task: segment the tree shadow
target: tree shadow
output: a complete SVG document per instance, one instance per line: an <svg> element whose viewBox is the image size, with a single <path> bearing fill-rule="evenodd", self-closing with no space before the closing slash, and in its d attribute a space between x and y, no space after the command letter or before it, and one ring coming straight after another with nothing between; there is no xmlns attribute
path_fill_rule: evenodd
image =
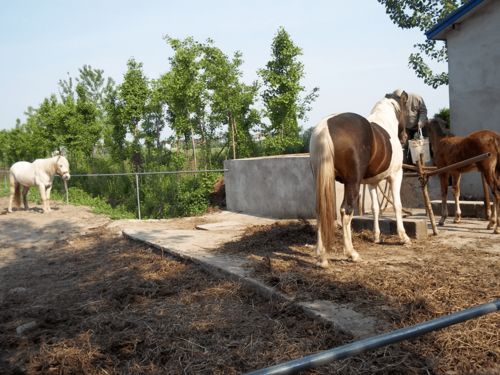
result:
<svg viewBox="0 0 500 375"><path fill-rule="evenodd" d="M11 255L0 267L0 368L2 373L98 373L237 373L267 366L284 360L341 345L353 339L329 324L317 322L292 305L269 301L246 289L236 282L213 277L192 263L175 261L160 256L150 246L112 235L100 227L86 235L61 239L46 246L28 246L11 250ZM326 374L348 368L343 373L354 374L376 368L380 373L405 372L409 369L428 369L425 359L401 346L369 354L361 361L355 358L319 369L317 373ZM271 254L272 244L280 244L276 254L286 257L302 253L294 247L309 241L313 233L305 224L291 225L297 233L292 237L282 228L277 228L269 233L259 232L249 238L254 254ZM316 281L308 287L318 291L317 283L332 284L329 290L351 297L367 287L340 280L334 284L330 278L311 275ZM39 230L27 222L19 222L19 228L9 234L11 243L22 231ZM70 230L71 224L59 221L44 229L56 236L58 227ZM15 328L31 321L36 321L36 327L19 336ZM312 268L296 271L306 284L311 282L304 277L311 272ZM331 298L331 292L325 291L318 298ZM267 253L258 246L262 242L268 246ZM237 242L227 248L235 252ZM279 264L275 264L272 272L279 272ZM270 242L275 236L277 242Z"/></svg>

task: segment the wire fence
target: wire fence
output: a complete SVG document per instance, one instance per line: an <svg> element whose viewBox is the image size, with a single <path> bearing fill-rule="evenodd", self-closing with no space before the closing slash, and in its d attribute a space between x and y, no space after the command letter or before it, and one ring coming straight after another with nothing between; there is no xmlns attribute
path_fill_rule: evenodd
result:
<svg viewBox="0 0 500 375"><path fill-rule="evenodd" d="M207 169L203 170L191 170L169 171L142 172L129 172L117 173L77 174L72 174L71 177L100 177L123 176L135 176L135 186L137 210L137 216L140 221L142 219L141 210L140 183L139 176L156 175L172 175L189 174L212 173L217 173L226 172L228 169Z"/></svg>
<svg viewBox="0 0 500 375"><path fill-rule="evenodd" d="M109 177L124 176L131 176L135 177L135 188L137 211L137 217L140 221L142 219L141 208L141 198L140 193L141 184L139 176L158 175L172 175L191 174L214 173L223 173L229 171L226 169L206 169L202 170L189 170L167 171L141 172L106 173L71 174L71 178ZM4 185L5 192L7 192L9 188L8 176L9 172L8 170L0 170L0 175L3 175ZM66 190L66 198L68 203L70 198Z"/></svg>

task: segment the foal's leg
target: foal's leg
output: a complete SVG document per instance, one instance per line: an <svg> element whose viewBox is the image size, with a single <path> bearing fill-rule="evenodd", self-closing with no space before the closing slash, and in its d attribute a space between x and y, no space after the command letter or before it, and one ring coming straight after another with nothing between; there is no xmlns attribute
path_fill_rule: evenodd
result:
<svg viewBox="0 0 500 375"><path fill-rule="evenodd" d="M485 217L487 221L491 221L492 219L492 213L490 200L489 193L489 185L484 172L481 172L482 183L483 187L484 201Z"/></svg>
<svg viewBox="0 0 500 375"><path fill-rule="evenodd" d="M377 193L377 185L369 185L369 191L371 199L372 205L371 204L372 211L374 218L374 225L373 229L374 233L374 242L377 243L381 243L380 238L379 215L380 210Z"/></svg>
<svg viewBox="0 0 500 375"><path fill-rule="evenodd" d="M496 186L495 175L495 166L493 166L492 171L486 170L482 173L483 187L486 186L488 187L484 189L485 198L484 203L485 201L485 208L488 201L488 205L489 215L487 229L495 228L499 228L498 227L498 219L497 217L498 213L497 209L498 203L496 199L495 200L497 190L500 190L500 186ZM489 193L488 186L493 194L493 208L492 211L489 202L490 201L486 199L487 195L489 199ZM498 230L499 229L496 229L497 231L493 233L498 233Z"/></svg>
<svg viewBox="0 0 500 375"><path fill-rule="evenodd" d="M442 205L441 207L442 209L441 218L438 225L443 226L448 215L447 203L448 183L448 173L444 173L439 175L441 188Z"/></svg>
<svg viewBox="0 0 500 375"><path fill-rule="evenodd" d="M460 186L461 174L455 173L452 174L453 187L452 189L453 191L455 203L455 214L454 223L459 223L461 222L461 218L460 199L459 201L460 195Z"/></svg>
<svg viewBox="0 0 500 375"><path fill-rule="evenodd" d="M24 209L27 210L29 209L27 195L29 191L29 187L27 186L23 186L22 197L23 201Z"/></svg>
<svg viewBox="0 0 500 375"><path fill-rule="evenodd" d="M398 235L401 241L405 244L411 244L411 241L406 232L404 228L402 216L402 206L400 194L401 187L403 175L402 168L395 175L389 176L388 180L391 188L394 208L396 217Z"/></svg>
<svg viewBox="0 0 500 375"><path fill-rule="evenodd" d="M344 250L344 254L351 257L352 261L356 262L361 260L360 256L353 247L352 240L351 223L353 216L354 210L354 206L357 201L359 195L360 183L346 183L344 190L344 199L340 210L342 223L343 234Z"/></svg>
<svg viewBox="0 0 500 375"><path fill-rule="evenodd" d="M497 178L494 173L487 179L490 181L490 187L493 194L494 202L493 206L493 210L488 228L489 229L494 228L494 232L492 233L499 234L500 232L500 178Z"/></svg>

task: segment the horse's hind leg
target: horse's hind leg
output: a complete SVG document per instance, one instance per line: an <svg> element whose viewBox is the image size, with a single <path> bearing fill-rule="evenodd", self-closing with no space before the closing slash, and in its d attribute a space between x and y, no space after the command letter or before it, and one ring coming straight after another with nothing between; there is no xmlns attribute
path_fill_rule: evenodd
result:
<svg viewBox="0 0 500 375"><path fill-rule="evenodd" d="M376 243L380 243L380 237L379 216L380 210L377 193L377 185L369 185L369 191L371 199L372 205L371 204L372 211L374 218L374 224L373 228L374 234L374 242Z"/></svg>
<svg viewBox="0 0 500 375"><path fill-rule="evenodd" d="M11 174L10 179L10 195L9 199L8 212L11 213L12 211L12 205L15 198L16 198L16 205L18 205L16 194L16 192L20 187L18 183L16 183L15 179Z"/></svg>
<svg viewBox="0 0 500 375"><path fill-rule="evenodd" d="M455 214L454 223L460 223L461 221L460 197L460 186L461 174L455 173L452 174L453 186L453 191L455 203Z"/></svg>
<svg viewBox="0 0 500 375"><path fill-rule="evenodd" d="M482 172L481 174L482 180L484 199L485 218L488 222L492 220L492 213L490 200L489 193L489 185L484 173Z"/></svg>
<svg viewBox="0 0 500 375"><path fill-rule="evenodd" d="M493 202L493 208L487 228L488 229L494 228L494 233L499 235L500 231L499 229L500 223L500 178L495 177L494 173L485 175L487 181L493 194L494 201Z"/></svg>
<svg viewBox="0 0 500 375"><path fill-rule="evenodd" d="M396 217L397 229L398 235L401 241L405 244L411 244L411 240L406 233L403 222L402 215L402 206L400 194L401 187L403 175L402 168L394 175L389 177L388 179L391 188L394 208Z"/></svg>
<svg viewBox="0 0 500 375"><path fill-rule="evenodd" d="M351 221L352 221L354 210L354 206L357 201L359 193L360 185L359 183L346 183L344 190L344 199L340 210L341 214L342 226L343 232L344 250L344 254L345 254L351 257L352 261L356 262L361 260L361 258L354 248L352 242Z"/></svg>
<svg viewBox="0 0 500 375"><path fill-rule="evenodd" d="M24 209L27 210L29 209L27 196L29 189L29 187L27 186L23 186L22 198L23 200Z"/></svg>
<svg viewBox="0 0 500 375"><path fill-rule="evenodd" d="M321 222L319 219L317 222L317 243L315 251L316 255L319 260L317 264L319 266L323 268L328 268L329 265L326 253L326 250L322 240L321 231Z"/></svg>

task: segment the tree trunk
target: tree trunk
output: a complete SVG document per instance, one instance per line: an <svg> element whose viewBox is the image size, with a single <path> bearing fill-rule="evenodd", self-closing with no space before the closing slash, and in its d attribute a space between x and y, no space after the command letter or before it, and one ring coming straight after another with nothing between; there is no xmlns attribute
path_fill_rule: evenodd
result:
<svg viewBox="0 0 500 375"><path fill-rule="evenodd" d="M231 139L232 143L233 159L236 159L236 144L235 137L236 127L236 123L234 118L232 115L232 113L229 113L229 120L231 128Z"/></svg>
<svg viewBox="0 0 500 375"><path fill-rule="evenodd" d="M197 170L197 164L196 151L196 147L193 132L191 128L191 138L193 154L194 170Z"/></svg>

